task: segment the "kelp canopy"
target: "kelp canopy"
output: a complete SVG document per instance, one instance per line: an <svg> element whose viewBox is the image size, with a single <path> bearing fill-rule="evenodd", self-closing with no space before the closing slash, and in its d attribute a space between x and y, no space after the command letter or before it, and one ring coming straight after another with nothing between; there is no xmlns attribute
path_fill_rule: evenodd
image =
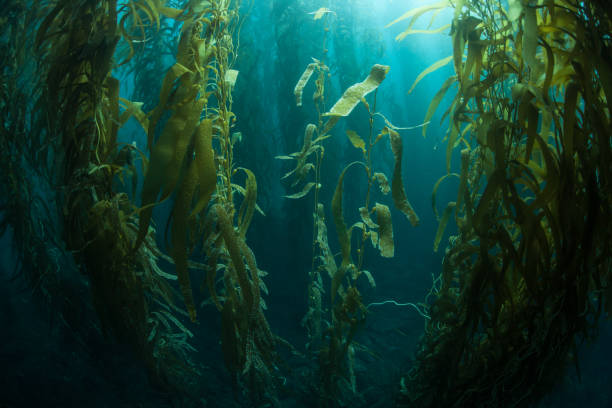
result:
<svg viewBox="0 0 612 408"><path fill-rule="evenodd" d="M259 5L232 0L30 0L9 0L0 12L0 56L3 80L0 84L0 231L12 230L19 256L19 270L35 293L82 339L100 337L128 346L145 367L152 385L178 396L177 404L199 406L212 388L194 351L206 347L202 337L214 338L229 376L236 403L246 406L283 406L281 397L299 398L307 407L369 406L365 396L370 380L363 355L378 357L376 350L360 341L372 306L396 301L365 303L364 291L376 287L378 257L391 258L403 249L397 241L398 227L417 227L423 222L410 202L417 193L401 176L410 168L404 133L421 127L424 136L437 110L445 108L442 120L448 120L445 173L433 187L432 204L438 224L432 249L445 251L442 266L424 303L409 303L425 320L425 330L410 370L392 382L397 407L514 407L534 405L557 383L570 363L579 369L578 345L596 337L600 315L612 315L612 132L612 22L606 1L516 0L502 1L442 0L410 10L388 25L408 23L398 40L422 33L437 34L449 30L453 53L421 72L407 91L412 92L428 74L450 64L455 70L431 100L422 125L397 128L377 108L390 66L374 63L350 80L352 85L335 90L330 77L348 62L336 62L328 52L341 11L320 3L302 15L319 28L319 50L285 90L298 109L311 108L312 117L292 130L302 147L275 157L291 166L282 178L288 191L284 198L308 203L306 222L311 233L302 325L307 337L303 354L272 332L264 311L286 306L266 303L268 290L254 250L251 223L264 213L258 204L258 172L241 162L234 89L240 76L238 60L244 19ZM438 211L437 190L450 179L458 180L457 198ZM200 329L206 306L219 326L216 335ZM123 143L119 132L131 126L145 144ZM352 151L339 159L332 152L340 137ZM435 27L436 18L448 7L453 24ZM413 28L419 19L433 14L428 30ZM293 13L293 6L275 1L277 13ZM299 264L281 275L293 283ZM445 246L444 234L449 224L456 231ZM274 160L253 153L252 162L262 163ZM252 142L265 152L267 139ZM328 238L328 220L332 220L334 236ZM281 358L279 344L292 351Z"/></svg>
<svg viewBox="0 0 612 408"><path fill-rule="evenodd" d="M435 299L429 308L430 315L414 366L402 379L398 407L510 407L529 406L540 399L562 376L568 363L578 364L577 345L596 336L600 313L612 311L612 240L609 217L612 209L612 178L610 116L612 96L612 23L608 4L600 1L510 1L506 7L502 2L455 1L452 28L453 55L442 63L453 62L456 75L446 81L429 108L428 119L450 87L458 89L448 110L447 169L450 173L453 150L461 147L460 184L456 201L449 203L441 219L435 247L452 212L459 232L448 241L441 275L434 286ZM452 5L444 1L407 14L414 19L428 11L434 11Z"/></svg>

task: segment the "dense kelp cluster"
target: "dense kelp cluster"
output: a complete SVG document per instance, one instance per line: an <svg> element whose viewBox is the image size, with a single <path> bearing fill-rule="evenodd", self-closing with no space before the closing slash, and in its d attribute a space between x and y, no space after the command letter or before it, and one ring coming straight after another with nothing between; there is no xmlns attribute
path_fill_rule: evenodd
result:
<svg viewBox="0 0 612 408"><path fill-rule="evenodd" d="M265 72L253 54L242 56L257 73L238 72L242 21L258 4L226 0L100 0L10 0L0 11L0 231L13 233L21 273L33 291L84 343L96 337L128 345L144 366L154 386L178 396L181 406L201 405L211 390L195 352L203 342L197 320L218 312L220 353L231 378L235 397L245 394L248 406L281 406L288 394L314 407L366 406L362 385L370 379L358 371L376 351L359 342L370 307L364 300L365 289L376 286L378 260L397 254L397 226L419 226L420 220L408 198L415 194L401 179L407 164L403 137L417 129L395 126L379 109L390 66L376 64L358 68L349 27L354 15L309 0L272 2L279 63L289 66L278 79L259 82L253 89L274 88L296 103L278 107L278 123L261 125L272 139L243 141L234 104L237 77ZM444 261L424 304L413 305L425 320L425 330L412 368L400 378L396 401L398 407L505 407L533 405L559 380L570 363L579 369L577 350L582 341L595 338L601 313L612 314L611 237L607 215L612 212L610 113L612 93L611 22L605 3L552 0L491 2L443 0L408 11L390 24L409 23L397 40L416 34L449 32L454 53L434 63L417 77L409 93L430 73L451 64L456 74L444 81L426 111L422 135L447 96L451 101L441 118L449 123L446 139L446 172L433 187L432 206L439 223L432 250L444 249ZM294 347L273 333L265 314L268 289L247 236L252 222L264 212L258 204L258 170L246 168L237 151L246 145L255 152L247 158L260 170L273 167L265 144L297 135L297 152L277 156L279 166L289 166L283 178L289 230L312 232L311 240L284 275L293 281L304 270L306 356L294 352L297 369L291 377L277 349L279 344ZM438 189L452 179L458 180L457 198L439 211ZM302 51L293 51L297 20L313 30ZM446 8L453 16L451 25L433 25ZM264 107L256 107L246 127L256 126ZM420 20L433 14L428 29L415 28ZM291 242L308 242L292 231ZM457 227L446 246L445 231ZM131 130L130 143L121 134ZM329 219L335 234L328 237Z"/></svg>
<svg viewBox="0 0 612 408"><path fill-rule="evenodd" d="M578 364L577 344L596 335L598 318L605 308L610 311L611 272L609 215L612 209L610 111L612 93L611 26L610 14L601 2L546 1L526 2L515 0L505 6L500 2L457 1L451 31L453 55L433 65L424 74L452 61L456 75L448 79L429 108L428 120L444 95L452 85L458 89L444 117L450 118L447 139L447 172L451 169L455 149L461 147L460 173L442 177L457 176L460 182L456 201L449 203L442 216L434 247L438 246L447 221L454 212L459 234L449 238L441 274L432 290L436 297L429 307L430 315L414 367L402 378L398 407L503 407L526 406L539 400L563 374L568 363ZM450 6L450 2L440 2L411 11L405 17L414 21L424 14Z"/></svg>
<svg viewBox="0 0 612 408"><path fill-rule="evenodd" d="M3 203L3 227L13 220L20 233L15 237L25 259L37 262L30 255L48 254L43 248L51 248L35 230L35 224L54 225L37 213L10 218L13 212L42 208L33 197L24 196L34 185L26 179L37 171L43 180L48 180L50 193L59 209L64 244L57 245L72 252L91 289L92 303L100 320L102 331L119 342L130 345L146 366L152 382L165 389L198 394L199 368L191 358L193 333L181 322L185 314L176 299L182 296L191 320L197 320L189 269L200 271L223 318L222 340L226 366L255 400L274 400L275 338L270 331L262 310L265 306L259 290L266 290L253 254L244 239L256 207L257 183L251 170L241 169L247 176L244 188L232 180L237 169L232 157L233 135L232 91L238 72L232 69L239 17L237 4L226 1L213 2L197 1L166 5L158 1L100 2L51 1L10 4L14 20L3 35L7 79L2 95L3 125L2 142L5 148L6 197L15 197ZM181 29L176 51L169 52L176 60L161 81L158 105L145 112L141 102L120 98L120 82L112 72L124 65L130 71L149 63L139 56L150 37L171 21ZM169 222L170 246L162 251L158 246L155 228L149 223L155 206L169 199L173 204ZM133 116L146 134L148 154L118 140L119 130ZM22 270L40 275L29 278L32 285L46 292L54 262L48 256L38 264L26 265ZM138 172L134 163L140 161L144 179L137 203ZM20 95L19 82L31 78L39 80ZM193 262L194 254L206 255L207 265ZM119 187L132 177L131 195ZM162 270L161 264L174 264L175 272ZM62 298L63 292L56 289L48 296ZM217 288L219 272L224 289ZM180 296L171 282L178 281ZM17 168L25 157L27 166Z"/></svg>

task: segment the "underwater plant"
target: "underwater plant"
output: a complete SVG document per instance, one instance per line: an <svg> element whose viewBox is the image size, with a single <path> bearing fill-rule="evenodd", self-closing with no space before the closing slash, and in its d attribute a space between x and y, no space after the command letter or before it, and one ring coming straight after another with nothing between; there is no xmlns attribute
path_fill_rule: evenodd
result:
<svg viewBox="0 0 612 408"><path fill-rule="evenodd" d="M604 309L610 310L611 276L609 215L612 211L610 120L611 83L610 32L612 21L602 1L549 1L527 2L515 0L507 2L443 1L411 10L393 23L410 18L409 28L398 39L412 33L413 22L426 13L454 6L451 34L454 55L432 65L417 80L452 61L456 74L447 80L431 103L426 120L430 119L449 87L456 86L456 93L444 117L448 117L447 150L447 176L460 177L457 200L446 205L433 247L437 249L449 217L454 211L458 234L449 238L443 261L443 269L432 290L435 298L428 307L430 316L413 367L402 377L397 407L500 407L528 406L538 401L561 377L570 362L578 366L577 345L596 336L598 319ZM450 173L453 150L462 145L460 174Z"/></svg>
<svg viewBox="0 0 612 408"><path fill-rule="evenodd" d="M295 167L282 177L292 179L291 188L303 184L300 191L284 197L291 199L301 199L314 189L312 266L309 273L308 310L302 322L307 329L309 337L308 347L318 356L320 384L317 388L320 406L340 406L357 394L354 366L355 347L353 341L357 331L365 324L366 310L357 282L363 275L372 287L376 286L373 274L364 267L365 246L369 242L384 257L394 257L393 227L390 208L383 203L373 202L377 185L382 195L391 194L395 207L405 215L413 226L418 225L419 219L407 198L402 180L402 141L397 128L376 110L376 92L389 70L388 66L375 64L365 80L349 87L332 107L325 113L325 84L329 70L324 62L313 58L300 77L294 89L296 106L302 106L303 90L311 78L315 76L315 89L312 97L317 115L317 121L306 126L301 150L286 156L277 156L278 159L295 161ZM343 165L331 202L331 213L341 251L341 262L338 264L328 242L325 208L318 195L322 185L321 166L325 150L323 142L332 137L331 131L341 118L348 116L361 102L368 112L369 135L366 141L353 130L345 131L350 143L362 152L362 160ZM357 209L361 220L347 228L344 215L344 178L352 167L362 167L365 171L367 187L363 206ZM388 138L395 162L391 185L385 173L376 171L373 162L373 147L384 138ZM331 9L321 8L312 13L316 21L334 13ZM385 125L376 137L374 123L376 118L383 118ZM357 246L352 246L352 234L361 230ZM374 97L371 107L365 98L372 93ZM324 316L327 307L331 311L328 321ZM315 181L307 181L312 170ZM328 291L328 302L323 301L323 296ZM323 282L329 278L329 287ZM328 22L324 20L326 33ZM358 256L353 261L353 253Z"/></svg>

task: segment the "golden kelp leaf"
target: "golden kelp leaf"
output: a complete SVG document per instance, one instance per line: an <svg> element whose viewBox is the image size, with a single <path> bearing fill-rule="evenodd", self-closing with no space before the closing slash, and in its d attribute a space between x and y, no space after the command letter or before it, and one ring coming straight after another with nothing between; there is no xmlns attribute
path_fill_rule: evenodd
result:
<svg viewBox="0 0 612 408"><path fill-rule="evenodd" d="M427 126L434 114L447 91L456 81L456 76L452 76L447 79L431 101L425 116L423 128L423 137L427 136L426 135Z"/></svg>
<svg viewBox="0 0 612 408"><path fill-rule="evenodd" d="M289 195L282 196L285 198L292 199L298 199L303 197L307 195L310 191L317 183L312 182L308 182L303 188L300 192ZM322 184L318 184L318 188L320 188Z"/></svg>
<svg viewBox="0 0 612 408"><path fill-rule="evenodd" d="M126 123L129 118L133 116L139 123L142 127L145 132L148 132L149 122L147 116L142 110L143 102L133 102L121 97L119 99L123 105L125 109L121 114L119 118L119 125L122 126Z"/></svg>
<svg viewBox="0 0 612 408"><path fill-rule="evenodd" d="M522 45L522 57L533 72L532 74L534 78L537 78L542 70L542 63L538 60L536 56L538 41L537 8L533 7L525 7L524 11Z"/></svg>
<svg viewBox="0 0 612 408"><path fill-rule="evenodd" d="M432 4L426 5L412 9L402 15L385 26L386 29L393 25L408 18L412 18L409 24L408 30L410 30L420 16L430 11L434 11L440 9L448 7L452 7L454 5L448 0L443 0Z"/></svg>
<svg viewBox="0 0 612 408"><path fill-rule="evenodd" d="M366 225L370 228L374 229L378 228L378 225L371 219L370 214L367 208L363 207L359 207L359 211L361 218L365 225Z"/></svg>
<svg viewBox="0 0 612 408"><path fill-rule="evenodd" d="M342 262L341 269L346 268L351 263L351 238L345 223L343 213L343 181L346 171L358 162L353 162L345 167L338 180L338 183L332 199L332 205L331 203L333 217L339 242L341 247L342 257Z"/></svg>
<svg viewBox="0 0 612 408"><path fill-rule="evenodd" d="M360 149L364 152L366 151L365 144L364 140L354 131L352 130L346 130L346 133L350 141L354 147Z"/></svg>
<svg viewBox="0 0 612 408"><path fill-rule="evenodd" d="M396 42L397 41L402 41L405 37L409 35L420 34L438 34L451 27L451 24L447 24L445 25L440 27L436 29L427 30L417 29L410 29L406 30L395 37Z"/></svg>
<svg viewBox="0 0 612 408"><path fill-rule="evenodd" d="M259 298L259 288L252 285L248 277L239 242L241 239L236 233L228 215L226 210L220 204L215 204L210 210L217 214L218 225L227 250L231 259L233 268L236 273L236 277L240 287L240 292L241 296L244 300L246 306L246 310L251 311L256 310L260 307L256 302Z"/></svg>
<svg viewBox="0 0 612 408"><path fill-rule="evenodd" d="M456 204L455 202L450 202L447 206L444 211L441 219L439 223L434 242L433 248L434 252L437 252L440 242L452 211L455 208Z"/></svg>
<svg viewBox="0 0 612 408"><path fill-rule="evenodd" d="M384 79L390 68L389 66L375 64L371 69L369 76L362 82L353 85L346 90L343 95L334 105L329 111L322 116L331 116L324 128L323 134L327 133L337 122L340 117L344 117L349 115L357 104L378 87Z"/></svg>
<svg viewBox="0 0 612 408"><path fill-rule="evenodd" d="M419 74L410 88L407 94L410 94L419 82L425 77L431 73L443 67L453 60L453 56L450 56L437 61Z"/></svg>
<svg viewBox="0 0 612 408"><path fill-rule="evenodd" d="M391 258L394 256L394 249L393 228L391 218L391 214L389 209L385 204L376 203L374 210L376 213L377 222L379 226L379 245L381 256Z"/></svg>
<svg viewBox="0 0 612 408"><path fill-rule="evenodd" d="M313 15L314 15L314 20L318 20L322 18L325 14L331 13L335 14L336 13L328 8L321 7L323 8L320 8L316 11L308 13L308 14Z"/></svg>
<svg viewBox="0 0 612 408"><path fill-rule="evenodd" d="M168 168L172 160L173 154L174 130L181 128L183 121L172 116L168 120L164 129L156 144L152 148L149 164L144 180L141 195L141 210L139 216L139 231L135 245L136 250L142 244L147 233L153 209L152 207L158 197L160 190L167 184L168 176Z"/></svg>
<svg viewBox="0 0 612 408"><path fill-rule="evenodd" d="M216 188L216 182L217 178L214 160L214 151L212 147L212 121L209 119L203 119L200 123L196 131L194 147L195 161L198 170L199 180L199 189L198 198L190 216L194 216L207 207L211 197Z"/></svg>
<svg viewBox="0 0 612 408"><path fill-rule="evenodd" d="M455 173L449 173L451 174L446 174L438 179L435 184L432 193L432 200L431 198L433 211L437 220L439 220L439 214L437 208L436 202L437 192L439 187L444 180L450 177L455 177L460 178L459 174Z"/></svg>
<svg viewBox="0 0 612 408"><path fill-rule="evenodd" d="M237 70L230 69L226 71L224 80L231 88L235 85L239 72L238 70Z"/></svg>
<svg viewBox="0 0 612 408"><path fill-rule="evenodd" d="M316 210L315 220L317 235L316 241L321 251L321 256L323 265L331 280L337 271L337 266L335 260L328 243L327 232L327 228L325 222L324 208L323 204L319 203Z"/></svg>
<svg viewBox="0 0 612 408"><path fill-rule="evenodd" d="M318 64L313 62L308 65L303 73L300 78L294 89L294 94L296 98L296 106L302 106L302 98L303 90L306 85L311 77L314 70Z"/></svg>
<svg viewBox="0 0 612 408"><path fill-rule="evenodd" d="M379 186L380 190L382 194L387 195L391 190L388 180L385 174L383 173L377 172L373 174Z"/></svg>
<svg viewBox="0 0 612 408"><path fill-rule="evenodd" d="M406 215L412 226L417 226L419 223L419 218L407 199L404 188L402 178L402 167L403 145L400 135L395 131L393 129L385 128L389 136L390 143L394 156L395 161L394 168L394 172L392 182L392 195L395 207Z"/></svg>
<svg viewBox="0 0 612 408"><path fill-rule="evenodd" d="M184 299L191 321L196 322L196 311L190 281L188 269L188 251L187 236L189 212L193 197L198 181L198 170L195 161L191 161L188 169L178 189L172 213L172 242L171 254L175 264L180 289Z"/></svg>
<svg viewBox="0 0 612 408"><path fill-rule="evenodd" d="M468 194L467 187L467 183L468 173L470 161L470 149L463 149L461 152L461 169L460 182L458 190L458 194L456 202L456 215L461 211L464 197Z"/></svg>
<svg viewBox="0 0 612 408"><path fill-rule="evenodd" d="M378 248L379 246L379 235L377 231L372 230L368 232L368 235L371 241L371 243L374 248Z"/></svg>
<svg viewBox="0 0 612 408"><path fill-rule="evenodd" d="M244 238L252 219L257 198L257 184L255 175L253 174L251 170L244 168L240 168L237 170L243 170L247 176L244 198L241 204L238 214L238 229L240 236Z"/></svg>
<svg viewBox="0 0 612 408"><path fill-rule="evenodd" d="M185 10L168 7L160 7L159 10L160 14L161 14L167 17L177 20L183 15L184 15L184 11Z"/></svg>
<svg viewBox="0 0 612 408"><path fill-rule="evenodd" d="M514 22L518 20L523 10L523 5L521 0L508 0L508 19L512 22Z"/></svg>
<svg viewBox="0 0 612 408"><path fill-rule="evenodd" d="M372 275L369 271L366 270L362 270L361 273L363 273L366 277L372 288L376 288L376 284L374 279Z"/></svg>

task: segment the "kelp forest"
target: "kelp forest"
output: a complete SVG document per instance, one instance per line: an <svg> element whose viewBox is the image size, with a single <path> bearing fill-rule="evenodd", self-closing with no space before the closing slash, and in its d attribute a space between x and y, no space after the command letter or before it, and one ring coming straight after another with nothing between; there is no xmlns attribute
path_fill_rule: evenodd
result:
<svg viewBox="0 0 612 408"><path fill-rule="evenodd" d="M294 0L5 0L0 10L0 232L2 236L3 340L0 406L183 407L517 407L610 406L609 354L587 358L590 348L612 337L608 321L612 315L612 17L606 0L446 0L392 4L392 12L369 1Z"/></svg>

